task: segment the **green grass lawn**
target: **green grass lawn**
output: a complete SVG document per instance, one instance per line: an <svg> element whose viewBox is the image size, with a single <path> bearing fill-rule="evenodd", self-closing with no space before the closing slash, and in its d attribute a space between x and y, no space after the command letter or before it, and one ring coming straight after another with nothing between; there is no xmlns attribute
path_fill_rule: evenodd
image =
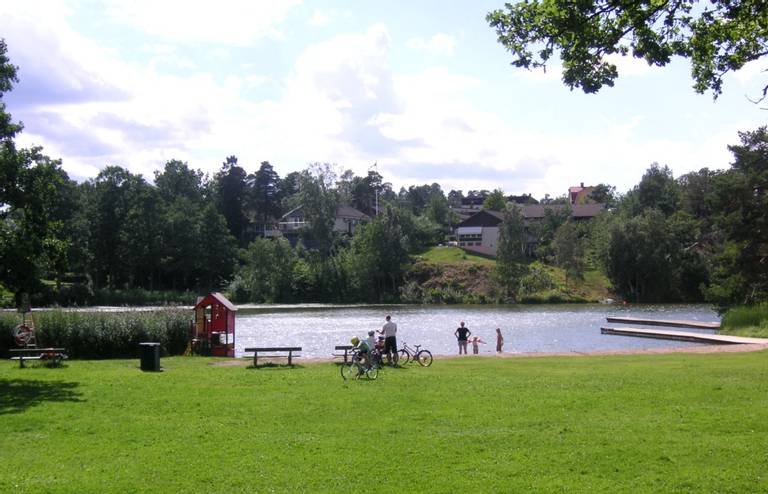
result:
<svg viewBox="0 0 768 494"><path fill-rule="evenodd" d="M8 360L0 363L0 492L484 492L768 492L768 352L739 354L682 354L560 358L501 359L477 357L436 360L431 368L384 369L378 381L343 383L336 365L328 363L254 369L237 366L212 366L215 359L182 357L162 359L163 373L141 373L137 360L71 361L63 368L19 368Z"/></svg>
<svg viewBox="0 0 768 494"><path fill-rule="evenodd" d="M415 257L419 258L418 259L437 264L474 264L495 265L497 261L467 252L457 247L433 247Z"/></svg>

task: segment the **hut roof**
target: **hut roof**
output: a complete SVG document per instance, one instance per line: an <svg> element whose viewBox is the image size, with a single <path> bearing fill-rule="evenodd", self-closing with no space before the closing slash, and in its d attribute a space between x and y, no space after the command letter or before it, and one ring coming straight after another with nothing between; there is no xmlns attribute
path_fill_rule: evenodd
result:
<svg viewBox="0 0 768 494"><path fill-rule="evenodd" d="M212 292L198 301L195 307L196 308L203 306L204 307L210 305L215 301L225 306L229 310L234 312L238 310L225 296L218 292Z"/></svg>

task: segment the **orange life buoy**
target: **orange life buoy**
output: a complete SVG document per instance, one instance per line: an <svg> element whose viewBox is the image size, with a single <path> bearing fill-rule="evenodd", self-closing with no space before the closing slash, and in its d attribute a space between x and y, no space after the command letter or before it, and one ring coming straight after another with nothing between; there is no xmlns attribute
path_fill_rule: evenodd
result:
<svg viewBox="0 0 768 494"><path fill-rule="evenodd" d="M17 345L26 345L30 340L32 336L33 330L29 327L24 324L18 324L14 329L13 334Z"/></svg>

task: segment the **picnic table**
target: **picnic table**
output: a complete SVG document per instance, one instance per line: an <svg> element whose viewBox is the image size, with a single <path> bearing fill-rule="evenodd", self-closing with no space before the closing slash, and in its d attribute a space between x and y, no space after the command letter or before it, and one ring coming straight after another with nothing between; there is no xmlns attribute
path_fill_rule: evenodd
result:
<svg viewBox="0 0 768 494"><path fill-rule="evenodd" d="M60 365L63 360L68 358L65 353L67 349L49 347L45 348L29 347L30 348L10 349L10 351L18 356L12 356L10 360L19 360L20 368L24 368L24 362L28 360L48 360L55 366Z"/></svg>
<svg viewBox="0 0 768 494"><path fill-rule="evenodd" d="M335 348L336 351L342 351L345 353L341 354L334 354L334 357L343 357L344 364L348 364L348 357L354 347L353 345L336 345Z"/></svg>
<svg viewBox="0 0 768 494"><path fill-rule="evenodd" d="M262 353L262 357L285 357L285 355L264 355L264 353L273 353L278 352L283 353L287 351L288 365L292 367L292 358L294 357L293 353L302 351L302 347L252 347L250 348L245 348L244 352L248 353L253 352L253 363L254 367L257 367L257 361L259 353Z"/></svg>

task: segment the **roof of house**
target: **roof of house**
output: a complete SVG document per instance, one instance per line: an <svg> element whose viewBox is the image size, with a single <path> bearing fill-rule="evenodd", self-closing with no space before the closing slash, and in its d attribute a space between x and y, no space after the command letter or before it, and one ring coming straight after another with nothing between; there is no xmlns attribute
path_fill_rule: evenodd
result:
<svg viewBox="0 0 768 494"><path fill-rule="evenodd" d="M344 218L359 219L369 219L370 217L357 209L350 206L339 206L336 211L336 217Z"/></svg>
<svg viewBox="0 0 768 494"><path fill-rule="evenodd" d="M303 208L302 204L286 213L280 218L281 220L286 218L295 216L295 214Z"/></svg>
<svg viewBox="0 0 768 494"><path fill-rule="evenodd" d="M496 226L502 222L504 217L504 213L499 211L486 210L482 210L468 218L457 225L459 227L481 226L488 227ZM539 219L544 217L546 209L553 210L558 210L570 207L566 205L544 205L536 204L520 206L523 218L526 219ZM597 216L605 207L601 204L578 204L570 206L572 218L589 218Z"/></svg>
<svg viewBox="0 0 768 494"><path fill-rule="evenodd" d="M218 292L213 292L203 297L199 297L195 306L195 308L202 306L204 307L210 305L215 301L225 306L228 310L233 311L237 311L237 309L225 296Z"/></svg>
<svg viewBox="0 0 768 494"><path fill-rule="evenodd" d="M457 225L459 227L467 227L480 226L487 227L498 226L503 220L503 213L497 211L485 210L481 210L468 218Z"/></svg>
<svg viewBox="0 0 768 494"><path fill-rule="evenodd" d="M604 208L604 204L576 204L568 206L560 204L554 205L527 205L523 207L523 216L527 219L533 219L544 218L546 209L555 210L559 210L570 207L571 211L571 217L576 218L587 218L597 216Z"/></svg>
<svg viewBox="0 0 768 494"><path fill-rule="evenodd" d="M364 213L350 206L342 206L337 206L335 217L339 218L356 219L370 219L370 217ZM287 213L280 218L283 219L291 217L296 216L299 211L303 208L303 205L300 205Z"/></svg>

